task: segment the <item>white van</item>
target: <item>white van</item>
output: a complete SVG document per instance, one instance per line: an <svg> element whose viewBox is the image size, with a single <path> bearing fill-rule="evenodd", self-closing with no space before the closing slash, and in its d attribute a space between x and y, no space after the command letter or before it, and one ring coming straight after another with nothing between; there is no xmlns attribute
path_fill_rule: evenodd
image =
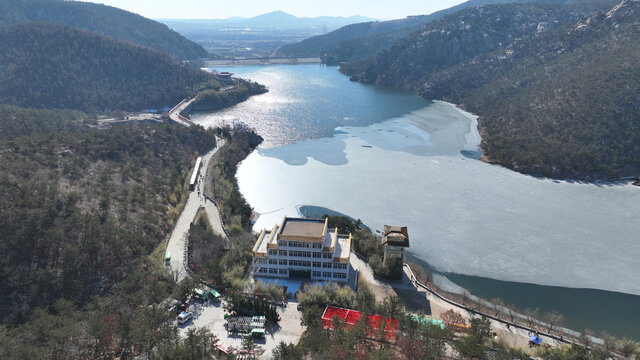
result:
<svg viewBox="0 0 640 360"><path fill-rule="evenodd" d="M177 321L178 319L178 324L183 324L187 322L192 318L192 314L191 312L183 311L178 316Z"/></svg>

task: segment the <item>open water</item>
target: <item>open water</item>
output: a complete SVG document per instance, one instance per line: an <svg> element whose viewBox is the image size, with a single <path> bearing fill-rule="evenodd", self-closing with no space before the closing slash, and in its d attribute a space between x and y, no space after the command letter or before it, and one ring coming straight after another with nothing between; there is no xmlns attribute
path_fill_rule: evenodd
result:
<svg viewBox="0 0 640 360"><path fill-rule="evenodd" d="M226 110L193 116L195 122L208 126L241 122L256 129L266 141L240 165L237 174L240 191L260 215L254 229L270 228L284 216L296 216L300 205L324 207L360 219L373 230L382 229L384 224L409 226L412 255L476 294L486 298L499 297L522 308L537 307L545 311L554 309L564 313L567 326L640 338L640 210L640 188L625 184L594 184L534 178L476 160L481 140L475 117L443 102L430 102L410 93L351 82L334 68L317 65L279 65L219 68L267 85L270 91Z"/></svg>

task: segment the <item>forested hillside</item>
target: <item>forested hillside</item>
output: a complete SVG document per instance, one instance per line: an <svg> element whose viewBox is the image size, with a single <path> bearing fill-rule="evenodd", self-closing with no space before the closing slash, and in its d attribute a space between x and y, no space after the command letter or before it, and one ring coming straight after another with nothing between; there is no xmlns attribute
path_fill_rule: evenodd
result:
<svg viewBox="0 0 640 360"><path fill-rule="evenodd" d="M446 16L467 8L475 8L493 4L520 3L527 3L531 0L469 0L458 5L426 15L413 16L401 19L379 22L371 22L349 25L324 35L316 36L302 41L298 43L284 46L278 50L276 56L315 57L325 55L326 64L333 65L363 59L391 46L397 41L405 38L414 32L419 30L421 26ZM538 0L537 3L565 3L576 2L576 0ZM605 2L609 0L591 0L588 2Z"/></svg>
<svg viewBox="0 0 640 360"><path fill-rule="evenodd" d="M276 56L307 57L320 57L321 53L327 51L335 46L340 42L344 40L356 38L388 32L398 29L416 26L426 23L429 20L427 16L417 16L409 18L380 22L373 22L359 23L345 26L338 29L327 34L315 36L295 44L287 45L283 46L276 52Z"/></svg>
<svg viewBox="0 0 640 360"><path fill-rule="evenodd" d="M28 23L0 28L0 102L24 107L41 108L64 108L95 112L118 109L135 111L174 105L184 98L194 93L215 77L202 71L177 64L172 58L160 52L99 35L61 25L38 23Z"/></svg>
<svg viewBox="0 0 640 360"><path fill-rule="evenodd" d="M87 116L78 111L60 110L46 110L26 109L13 106L0 104L0 140L10 136L25 136L57 132L78 130L83 127L82 122Z"/></svg>
<svg viewBox="0 0 640 360"><path fill-rule="evenodd" d="M422 84L421 92L425 97L443 99L463 104L465 108L480 115L484 151L491 161L525 172L555 177L571 177L584 179L609 178L614 179L626 176L640 176L640 61L640 0L626 0L613 9L540 37L532 37L512 45L503 51L482 57L433 75Z"/></svg>
<svg viewBox="0 0 640 360"><path fill-rule="evenodd" d="M480 55L498 50L526 36L540 34L583 18L593 12L593 7L558 4L529 4L490 5L479 8L468 8L426 25L403 40L399 41L387 50L382 50L372 58L343 65L341 71L351 76L354 80L382 85L416 89L432 74Z"/></svg>
<svg viewBox="0 0 640 360"><path fill-rule="evenodd" d="M166 299L174 283L149 257L162 242L167 230L169 209L178 204L187 187L185 183L196 155L210 149L215 143L214 131L198 127L186 128L178 125L146 125L142 126L117 126L106 131L90 130L0 139L0 231L3 235L0 245L0 310L3 314L0 326L0 359L36 358L43 359L96 358L101 351L111 351L117 347L129 352L131 344L155 346L146 342L157 332L167 314L161 310L150 320L146 305ZM135 331L129 326L137 320Z"/></svg>
<svg viewBox="0 0 640 360"><path fill-rule="evenodd" d="M42 22L62 24L109 36L118 39L128 41L164 52L180 60L207 57L208 53L204 48L170 29L165 25L132 13L113 7L86 2L54 0L2 0L0 4L0 26L4 26L28 22Z"/></svg>
<svg viewBox="0 0 640 360"><path fill-rule="evenodd" d="M527 173L558 178L568 177L591 180L602 178L613 179L640 174L639 135L637 96L639 67L629 59L638 58L638 14L633 10L619 14L615 22L605 14L613 5L602 11L608 0L560 5L546 4L504 5L464 10L424 26L421 30L371 58L342 66L341 71L351 74L355 80L411 89L430 99L442 99L459 104L480 116L480 127L483 137L483 151L491 161ZM620 8L632 9L638 6L636 1L625 1Z"/></svg>

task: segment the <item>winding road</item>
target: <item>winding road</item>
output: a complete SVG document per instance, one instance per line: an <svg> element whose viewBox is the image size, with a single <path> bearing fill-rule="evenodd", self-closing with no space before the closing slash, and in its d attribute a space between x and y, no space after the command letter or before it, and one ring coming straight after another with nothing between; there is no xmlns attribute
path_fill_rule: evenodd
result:
<svg viewBox="0 0 640 360"><path fill-rule="evenodd" d="M182 125L189 127L194 124L190 120L179 114L190 105L196 99L194 98L188 100L186 99L182 100L179 104L169 111L168 115L170 119Z"/></svg>
<svg viewBox="0 0 640 360"><path fill-rule="evenodd" d="M171 234L170 238L167 245L167 251L171 252L170 269L176 274L178 282L189 275L186 270L186 249L188 233L192 222L194 221L199 209L204 208L210 223L214 231L220 234L226 239L227 237L224 230L218 208L211 200L206 200L203 193L204 184L206 180L206 176L209 163L213 156L227 141L223 139L217 139L215 148L203 155L201 169L197 182L196 189L190 192L189 196Z"/></svg>

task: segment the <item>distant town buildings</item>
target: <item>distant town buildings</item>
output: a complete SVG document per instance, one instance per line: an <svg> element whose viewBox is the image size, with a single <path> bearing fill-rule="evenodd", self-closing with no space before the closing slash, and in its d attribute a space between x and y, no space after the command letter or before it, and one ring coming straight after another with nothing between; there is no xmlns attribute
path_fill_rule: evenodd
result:
<svg viewBox="0 0 640 360"><path fill-rule="evenodd" d="M350 258L351 246L351 234L339 234L337 228L332 230L328 228L328 219L320 220L293 218L285 217L279 225L275 225L272 230L264 229L260 234L253 248L253 257L252 272L254 276L281 278L291 278L348 283L351 272Z"/></svg>

